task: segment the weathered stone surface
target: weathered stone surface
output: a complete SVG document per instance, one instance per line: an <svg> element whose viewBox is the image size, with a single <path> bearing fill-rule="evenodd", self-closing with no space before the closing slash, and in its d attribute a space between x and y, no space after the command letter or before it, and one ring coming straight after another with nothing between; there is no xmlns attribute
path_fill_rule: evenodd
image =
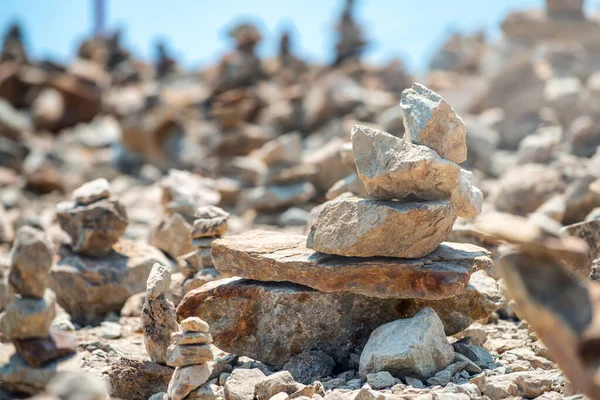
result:
<svg viewBox="0 0 600 400"><path fill-rule="evenodd" d="M28 226L24 226L18 230L16 239L11 250L10 261L11 268L8 280L14 291L24 296L42 298L49 281L49 271L52 266L54 253L52 243L49 237L42 231Z"/></svg>
<svg viewBox="0 0 600 400"><path fill-rule="evenodd" d="M382 371L375 373L367 374L366 376L367 382L372 388L377 390L380 389L390 388L396 384L395 378L387 371Z"/></svg>
<svg viewBox="0 0 600 400"><path fill-rule="evenodd" d="M118 241L128 225L128 218L124 206L117 200L103 199L88 205L79 205L67 202L60 203L57 207L57 219L61 227L71 238L71 246L75 252L94 257L101 257L106 255L111 251L111 247Z"/></svg>
<svg viewBox="0 0 600 400"><path fill-rule="evenodd" d="M58 373L65 371L78 371L81 369L80 364L81 360L77 356L73 356L49 363L39 368L34 368L28 365L26 361L17 354L11 356L9 361L0 367L0 379L3 389L18 393L23 393L31 395L37 394L43 391L51 379Z"/></svg>
<svg viewBox="0 0 600 400"><path fill-rule="evenodd" d="M14 340L13 343L17 352L31 366L37 368L47 363L75 353L78 345L75 337L69 333L53 329L51 329L48 336L44 338Z"/></svg>
<svg viewBox="0 0 600 400"><path fill-rule="evenodd" d="M170 381L174 371L172 367L165 366L149 361L122 357L117 361L111 364L107 372L109 387L108 394L113 397L124 399L147 399L154 394L160 392L166 392Z"/></svg>
<svg viewBox="0 0 600 400"><path fill-rule="evenodd" d="M448 199L457 186L460 172L460 168L457 164L442 158L433 150L425 146L415 145L386 133L363 126L357 125L352 129L352 141L356 164L359 176L369 194L375 198L385 200L403 199L412 196L425 200L433 200Z"/></svg>
<svg viewBox="0 0 600 400"><path fill-rule="evenodd" d="M296 381L308 385L326 376L330 376L335 366L335 361L326 353L322 351L316 351L306 350L294 356L283 366L283 370L289 371Z"/></svg>
<svg viewBox="0 0 600 400"><path fill-rule="evenodd" d="M211 344L213 341L211 335L207 333L197 332L193 332L186 331L182 332L173 332L171 335L173 344L183 345L196 344Z"/></svg>
<svg viewBox="0 0 600 400"><path fill-rule="evenodd" d="M352 173L352 169L348 168L343 162L340 153L341 148L345 141L340 138L333 138L323 146L316 150L305 153L305 157L303 159L303 163L312 166L316 166L316 175L313 177L312 182L318 191L324 193L337 181Z"/></svg>
<svg viewBox="0 0 600 400"><path fill-rule="evenodd" d="M111 188L109 182L104 178L100 178L86 183L74 191L72 197L75 202L81 205L87 205L99 200L101 200L109 198L111 194Z"/></svg>
<svg viewBox="0 0 600 400"><path fill-rule="evenodd" d="M341 199L327 204L313 224L307 240L307 247L324 253L355 257L384 256L406 258L419 258L431 253L442 242L450 231L456 218L454 207L449 201L423 202L393 202L374 200L367 200L354 197Z"/></svg>
<svg viewBox="0 0 600 400"><path fill-rule="evenodd" d="M174 367L183 367L193 365L202 364L213 360L213 354L209 345L197 345L193 344L185 345L171 344L167 350L167 365Z"/></svg>
<svg viewBox="0 0 600 400"><path fill-rule="evenodd" d="M486 304L487 311L499 306L498 299L478 290L475 284L470 295L435 301L421 301L417 307L412 299L378 299L344 292L326 293L289 283L264 283L236 278L231 278L212 282L188 293L179 305L177 310L179 319L195 316L205 319L210 325L215 345L225 351L250 357L276 367L281 367L295 355L306 349L320 350L331 356L338 363L347 366L349 355L354 352L360 352L372 331L383 323L413 316L424 307L431 307L449 315L440 315L448 336L465 329L473 322L469 316L483 317L487 312L481 310L481 303ZM465 317L458 318L458 312Z"/></svg>
<svg viewBox="0 0 600 400"><path fill-rule="evenodd" d="M15 299L7 305L4 313L0 314L0 332L9 339L18 339L41 338L48 336L51 323L56 314L55 306L56 298L55 294L50 290L46 290L43 299L21 297Z"/></svg>
<svg viewBox="0 0 600 400"><path fill-rule="evenodd" d="M227 232L227 222L229 218L230 214L218 207L214 206L205 206L197 209L195 215L196 218L193 225L192 234L193 239L209 237L221 236Z"/></svg>
<svg viewBox="0 0 600 400"><path fill-rule="evenodd" d="M192 243L192 227L181 214L176 212L164 216L160 223L152 230L149 242L154 246L174 258L187 254L196 250Z"/></svg>
<svg viewBox="0 0 600 400"><path fill-rule="evenodd" d="M454 350L445 337L443 324L433 309L429 308L424 308L412 318L394 321L381 326L373 331L361 355L359 374L364 377L371 373L386 371L398 375L415 377L421 379L428 378L451 363L454 358Z"/></svg>
<svg viewBox="0 0 600 400"><path fill-rule="evenodd" d="M190 317L181 321L181 326L184 331L189 332L201 332L208 333L210 328L208 323L197 317Z"/></svg>
<svg viewBox="0 0 600 400"><path fill-rule="evenodd" d="M466 136L467 130L464 122L441 96L420 84L416 83L410 89L403 90L400 105L402 109L405 131L404 139L413 143L424 145L433 149L442 157L456 163L461 163L466 160L467 156Z"/></svg>
<svg viewBox="0 0 600 400"><path fill-rule="evenodd" d="M155 263L147 281L146 299L142 309L141 320L142 327L144 334L144 342L146 350L151 360L155 362L163 365L168 363L168 348L172 342L171 334L178 329L176 318L175 308L173 304L166 296L168 292L171 280L171 272L169 267Z"/></svg>
<svg viewBox="0 0 600 400"><path fill-rule="evenodd" d="M323 292L350 292L378 298L420 298L437 299L448 298L464 291L469 281L469 277L472 272L479 269L488 269L493 265L488 252L482 248L468 244L444 243L431 253L420 259L407 259L375 257L371 258L349 258L318 253L306 248L306 236L264 231L250 231L239 235L229 236L213 242L213 257L216 268L227 275L266 281L286 281L308 286Z"/></svg>
<svg viewBox="0 0 600 400"><path fill-rule="evenodd" d="M253 400L255 396L255 386L267 377L258 369L235 369L228 378L224 386L226 398L232 400Z"/></svg>
<svg viewBox="0 0 600 400"><path fill-rule="evenodd" d="M224 388L215 384L209 382L192 391L185 399L188 400L221 400L225 399Z"/></svg>
<svg viewBox="0 0 600 400"><path fill-rule="evenodd" d="M112 311L118 313L130 296L146 291L146 283L152 267L156 262L166 266L170 263L158 249L143 243L121 239L107 256L99 259L76 254L67 246L63 246L59 251L59 259L50 271L50 286L56 293L58 303L71 315L74 322L85 324L97 322Z"/></svg>
<svg viewBox="0 0 600 400"><path fill-rule="evenodd" d="M255 389L255 397L259 400L267 400L279 393L291 394L295 392L300 388L292 376L289 371L280 371L267 377L256 384Z"/></svg>
<svg viewBox="0 0 600 400"><path fill-rule="evenodd" d="M293 132L278 137L268 142L259 149L253 152L251 155L261 160L268 165L280 164L291 165L295 165L301 162L303 146L301 134Z"/></svg>
<svg viewBox="0 0 600 400"><path fill-rule="evenodd" d="M344 192L349 192L359 197L366 198L368 195L364 186L358 175L355 173L344 178L334 183L332 187L327 191L326 195L326 199L330 200L334 199Z"/></svg>

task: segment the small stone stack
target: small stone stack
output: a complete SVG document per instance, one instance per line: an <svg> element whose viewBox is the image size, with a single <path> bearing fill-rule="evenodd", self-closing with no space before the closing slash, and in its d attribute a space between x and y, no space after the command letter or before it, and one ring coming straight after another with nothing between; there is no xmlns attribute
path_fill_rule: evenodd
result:
<svg viewBox="0 0 600 400"><path fill-rule="evenodd" d="M119 200L111 197L112 192L108 180L101 178L84 184L73 192L73 202L62 202L57 205L57 218L61 228L71 237L71 247L75 252L92 257L102 257L108 254L124 232L128 224L128 218L125 208Z"/></svg>
<svg viewBox="0 0 600 400"><path fill-rule="evenodd" d="M175 332L171 335L173 343L169 347L167 351L167 364L175 368L174 374L169 384L167 395L169 400L181 400L188 397L190 393L206 383L209 379L212 373L212 367L210 363L214 357L210 345L213 341L209 331L209 325L204 321L197 317L192 317L183 320L179 331Z"/></svg>
<svg viewBox="0 0 600 400"><path fill-rule="evenodd" d="M128 298L145 290L145 284L154 263L168 264L166 257L157 249L144 243L132 241L122 237L129 221L125 208L119 199L113 196L109 183L104 179L97 179L83 185L73 192L73 200L57 204L57 219L60 226L71 238L71 243L60 247L57 260L50 272L50 286L56 294L58 303L71 315L73 321L81 325L99 323L111 312L119 312Z"/></svg>
<svg viewBox="0 0 600 400"><path fill-rule="evenodd" d="M279 369L303 348L324 351L342 367L347 367L352 352L360 352L368 339L369 333L383 323L413 316L426 307L430 307L439 315L448 336L467 328L474 320L485 318L503 303L495 281L482 271L494 266L487 250L473 245L444 242L457 216L474 217L481 211L482 193L471 185L471 173L463 170L456 163L466 159L465 124L440 96L419 85L404 92L402 101L407 135L404 140L379 131L360 126L353 128L353 151L359 177L372 199L345 196L326 204L314 223L308 237L275 232L253 231L216 240L212 244L212 258L215 266L222 274L238 277L211 282L187 294L177 307L178 320L197 315L212 325L215 344L224 351L247 356Z"/></svg>
<svg viewBox="0 0 600 400"><path fill-rule="evenodd" d="M56 314L55 294L47 288L54 255L52 243L47 235L43 231L27 226L19 229L11 254L11 268L8 282L17 296L0 316L0 332L13 343L17 354L12 357L9 363L0 368L0 381L7 389L30 394L34 394L43 390L46 382L55 374L58 367L57 360L75 353L77 349L77 340L71 335L62 331L51 329L51 324Z"/></svg>

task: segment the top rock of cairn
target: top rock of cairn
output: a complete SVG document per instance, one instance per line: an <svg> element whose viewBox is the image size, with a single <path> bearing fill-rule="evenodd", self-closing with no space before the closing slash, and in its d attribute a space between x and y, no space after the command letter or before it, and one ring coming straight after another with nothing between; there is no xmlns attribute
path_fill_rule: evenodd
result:
<svg viewBox="0 0 600 400"><path fill-rule="evenodd" d="M404 140L381 131L358 125L352 130L352 144L358 174L372 200L346 198L330 203L325 207L312 226L307 242L307 247L329 254L361 257L382 256L408 258L418 258L423 257L435 250L450 231L457 216L473 218L481 212L483 197L481 191L472 185L472 173L464 170L456 163L464 161L467 152L465 139L466 129L465 124L440 95L418 84L403 92L401 106L404 111L404 122L407 132Z"/></svg>

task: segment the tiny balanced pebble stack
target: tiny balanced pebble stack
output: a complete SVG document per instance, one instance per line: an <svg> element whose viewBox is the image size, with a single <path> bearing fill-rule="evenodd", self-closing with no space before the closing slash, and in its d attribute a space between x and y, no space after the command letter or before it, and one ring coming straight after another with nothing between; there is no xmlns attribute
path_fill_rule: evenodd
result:
<svg viewBox="0 0 600 400"><path fill-rule="evenodd" d="M207 382L212 372L212 366L209 362L213 360L213 355L210 345L213 341L209 331L209 325L204 321L197 317L192 317L182 320L180 330L171 334L173 343L167 348L167 365L175 367L175 371L168 387L167 395L169 400L181 400L187 397L191 392Z"/></svg>

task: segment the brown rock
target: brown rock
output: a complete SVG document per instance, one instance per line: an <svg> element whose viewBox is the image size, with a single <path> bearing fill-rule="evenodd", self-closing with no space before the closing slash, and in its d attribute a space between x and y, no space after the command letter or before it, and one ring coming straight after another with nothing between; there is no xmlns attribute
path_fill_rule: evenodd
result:
<svg viewBox="0 0 600 400"><path fill-rule="evenodd" d="M50 290L46 290L45 294L43 299L21 297L14 300L7 306L3 314L0 314L0 332L6 337L13 340L18 339L41 338L46 337L49 333L50 326L56 314L55 304L56 300L55 294Z"/></svg>
<svg viewBox="0 0 600 400"><path fill-rule="evenodd" d="M480 247L453 243L444 243L432 253L420 259L381 258L349 258L329 255L312 251L305 246L305 236L263 231L251 231L243 234L222 238L213 243L213 256L216 267L225 274L264 281L286 281L305 285L323 292L350 292L378 298L411 298L442 299L461 293L467 286L470 274L477 269L487 269L493 265L488 253Z"/></svg>
<svg viewBox="0 0 600 400"><path fill-rule="evenodd" d="M157 226L151 231L150 243L170 256L174 258L187 254L196 250L192 243L192 227L181 214L176 212L165 216Z"/></svg>
<svg viewBox="0 0 600 400"><path fill-rule="evenodd" d="M51 329L48 337L35 339L22 339L13 341L16 350L27 363L33 367L37 368L47 363L75 353L78 345L75 337L69 333Z"/></svg>
<svg viewBox="0 0 600 400"><path fill-rule="evenodd" d="M129 399L149 399L154 393L166 392L170 381L175 369L171 367L160 365L150 361L127 358L122 357L117 361L111 364L107 373L109 386L109 395L116 398Z"/></svg>
<svg viewBox="0 0 600 400"><path fill-rule="evenodd" d="M359 352L366 342L372 330L384 323L398 319L411 317L419 310L412 299L378 299L344 292L326 293L289 283L264 283L234 278L211 282L187 294L177 308L179 320L195 315L204 319L210 324L215 345L224 351L247 356L276 367L282 367L293 356L308 348L322 351L330 355L338 364L347 365L349 354ZM486 292L478 292L477 284L473 284L473 293L465 297L457 297L436 301L420 301L420 307L429 306L437 310L445 327L446 335L451 335L465 329L473 322L468 315L480 317L486 311L474 311L485 304L488 311L500 305L497 297L489 297Z"/></svg>
<svg viewBox="0 0 600 400"><path fill-rule="evenodd" d="M201 344L212 344L213 340L210 334L201 332L193 332L185 331L183 332L172 332L171 336L173 343L178 345Z"/></svg>
<svg viewBox="0 0 600 400"><path fill-rule="evenodd" d="M200 365L193 365L180 368L176 368L172 378L169 384L167 392L170 400L183 400L192 391L196 389L208 381L213 371L213 367L209 364L202 364Z"/></svg>
<svg viewBox="0 0 600 400"><path fill-rule="evenodd" d="M360 257L381 256L411 258L419 258L431 253L445 238L450 231L456 218L454 208L449 201L421 202L394 202L362 199L354 197L341 199L327 204L313 224L307 240L307 247L324 253Z"/></svg>

